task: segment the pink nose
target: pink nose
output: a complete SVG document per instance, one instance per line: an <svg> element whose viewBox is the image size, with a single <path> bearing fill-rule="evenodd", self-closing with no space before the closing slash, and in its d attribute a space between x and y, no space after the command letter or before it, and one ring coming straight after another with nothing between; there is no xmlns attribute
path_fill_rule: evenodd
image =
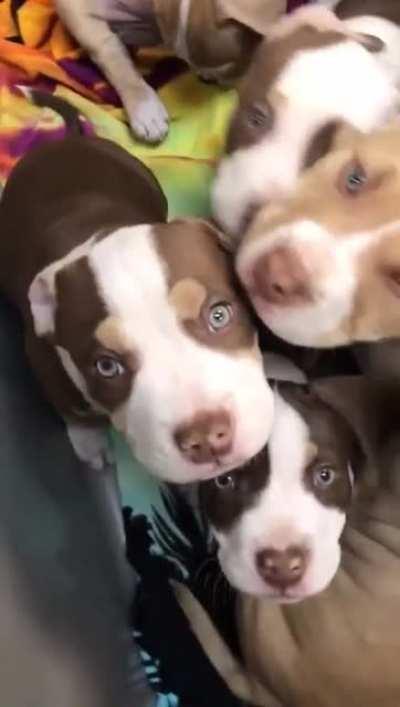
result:
<svg viewBox="0 0 400 707"><path fill-rule="evenodd" d="M256 563L257 569L262 579L270 585L278 588L282 590L299 582L305 573L308 561L308 552L306 548L299 546L291 546L281 552L273 548L266 548L256 554Z"/></svg>
<svg viewBox="0 0 400 707"><path fill-rule="evenodd" d="M294 251L286 247L282 247L265 254L258 259L253 269L254 290L257 295L270 303L281 306L305 303L312 299L309 283L309 274Z"/></svg>
<svg viewBox="0 0 400 707"><path fill-rule="evenodd" d="M228 413L221 409L220 411L200 413L189 422L179 427L175 432L174 437L176 445L186 459L196 464L202 464L210 462L225 456L231 451L233 439L233 431L232 421Z"/></svg>

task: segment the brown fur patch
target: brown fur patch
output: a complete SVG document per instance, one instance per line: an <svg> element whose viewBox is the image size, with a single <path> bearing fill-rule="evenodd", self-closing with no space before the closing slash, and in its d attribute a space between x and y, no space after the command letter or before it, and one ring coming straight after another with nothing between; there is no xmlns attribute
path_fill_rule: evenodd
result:
<svg viewBox="0 0 400 707"><path fill-rule="evenodd" d="M155 15L161 34L164 45L169 49L173 49L176 36L177 28L179 25L179 13L181 2L181 0L152 0L153 2Z"/></svg>
<svg viewBox="0 0 400 707"><path fill-rule="evenodd" d="M318 454L318 449L317 445L313 442L309 442L307 445L305 460L306 465L308 465L312 462L314 461Z"/></svg>
<svg viewBox="0 0 400 707"><path fill-rule="evenodd" d="M127 334L118 318L110 316L101 322L95 331L94 335L95 339L105 350L118 354L124 362L132 371L136 371L138 367L138 357L135 352L134 347L134 343Z"/></svg>
<svg viewBox="0 0 400 707"><path fill-rule="evenodd" d="M202 307L206 299L207 292L204 286L195 280L190 278L185 278L174 285L169 294L168 300L177 312L178 318L184 321L192 319L197 319L200 315Z"/></svg>
<svg viewBox="0 0 400 707"><path fill-rule="evenodd" d="M130 394L137 363L133 351L126 348L126 342L120 335L116 321L109 317L98 291L96 283L87 258L81 258L63 269L57 274L56 281L57 296L56 327L54 343L67 350L84 378L90 397L108 411L112 411L124 402ZM111 350L118 354L124 367L122 375L108 379L101 376L96 369L96 358L110 354L110 343L119 347ZM96 336L99 332L104 340L99 342Z"/></svg>
<svg viewBox="0 0 400 707"><path fill-rule="evenodd" d="M214 480L205 482L199 485L200 502L202 507L213 526L220 531L227 532L246 510L250 509L256 502L260 492L268 485L270 470L268 447L266 446L260 453L243 468L234 471L234 486L225 488L219 488Z"/></svg>
<svg viewBox="0 0 400 707"><path fill-rule="evenodd" d="M314 389L310 392L302 386L290 384L281 384L279 390L283 398L299 412L309 430L310 436L310 443L307 450L304 472L304 485L323 505L341 509L345 509L349 506L352 495L352 487L348 468L349 462L358 477L364 464L364 455L358 439L348 422L335 410L330 407L315 394ZM316 470L325 466L331 467L336 473L334 482L326 488L320 488L314 484L314 474Z"/></svg>
<svg viewBox="0 0 400 707"><path fill-rule="evenodd" d="M110 316L105 319L99 324L94 333L96 339L104 348L117 353L124 354L129 350L129 340L119 321L116 317Z"/></svg>
<svg viewBox="0 0 400 707"><path fill-rule="evenodd" d="M232 71L232 78L241 73L248 63L259 38L255 32L235 21L221 22L217 13L215 0L192 0L190 6L189 19L187 31L187 44L191 62L198 68L216 68L229 64L233 64Z"/></svg>
<svg viewBox="0 0 400 707"><path fill-rule="evenodd" d="M339 128L339 123L336 121L331 121L318 130L313 137L307 147L303 163L303 168L310 168L318 160L325 156L331 150L335 136Z"/></svg>
<svg viewBox="0 0 400 707"><path fill-rule="evenodd" d="M382 17L400 26L400 3L396 0L341 0L335 8L335 12L338 17L343 20L358 16L365 16L369 15Z"/></svg>

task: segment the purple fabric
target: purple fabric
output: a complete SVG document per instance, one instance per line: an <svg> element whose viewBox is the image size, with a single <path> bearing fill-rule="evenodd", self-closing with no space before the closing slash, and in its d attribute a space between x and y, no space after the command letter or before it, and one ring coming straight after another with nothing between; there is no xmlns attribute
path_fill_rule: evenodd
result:
<svg viewBox="0 0 400 707"><path fill-rule="evenodd" d="M22 157L23 155L34 147L53 141L58 141L64 137L66 133L65 127L61 127L56 129L52 128L51 130L41 129L35 125L21 130L16 134L12 136L0 136L0 152L6 147L11 157L16 158ZM94 128L85 121L82 121L83 133L89 136L94 135Z"/></svg>
<svg viewBox="0 0 400 707"><path fill-rule="evenodd" d="M120 106L121 102L116 92L112 87L105 83L105 79L95 65L88 59L80 58L79 62L72 59L65 58L59 61L59 64L69 76L89 89L93 89L97 83L104 83L100 88L96 85L96 92L103 101L112 105Z"/></svg>

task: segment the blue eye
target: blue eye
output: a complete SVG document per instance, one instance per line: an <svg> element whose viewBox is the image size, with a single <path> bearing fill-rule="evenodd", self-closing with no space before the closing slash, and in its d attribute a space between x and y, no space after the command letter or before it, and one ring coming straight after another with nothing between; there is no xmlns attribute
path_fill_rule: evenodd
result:
<svg viewBox="0 0 400 707"><path fill-rule="evenodd" d="M230 304L225 302L217 303L210 307L208 318L209 327L214 331L218 331L224 329L231 322L232 316L232 308Z"/></svg>
<svg viewBox="0 0 400 707"><path fill-rule="evenodd" d="M95 367L98 374L104 378L109 379L122 375L125 369L121 362L111 356L104 355L98 358L95 362Z"/></svg>
<svg viewBox="0 0 400 707"><path fill-rule="evenodd" d="M326 466L322 466L314 470L313 475L313 482L314 486L324 489L332 485L336 478L336 471L332 467Z"/></svg>

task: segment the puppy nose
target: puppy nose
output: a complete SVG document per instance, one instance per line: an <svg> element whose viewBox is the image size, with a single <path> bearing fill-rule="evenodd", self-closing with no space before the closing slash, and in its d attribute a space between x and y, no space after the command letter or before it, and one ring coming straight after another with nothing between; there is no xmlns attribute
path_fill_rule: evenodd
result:
<svg viewBox="0 0 400 707"><path fill-rule="evenodd" d="M257 261L253 270L254 289L256 294L270 303L283 306L298 303L304 303L311 300L311 294L309 284L309 275L299 258L294 251L288 248L280 248L263 255Z"/></svg>
<svg viewBox="0 0 400 707"><path fill-rule="evenodd" d="M258 571L263 580L274 587L284 589L300 581L304 574L306 569L308 557L308 553L306 549L300 546L290 546L285 550L281 551L271 548L267 548L256 554L256 563Z"/></svg>
<svg viewBox="0 0 400 707"><path fill-rule="evenodd" d="M226 411L221 410L214 412L205 412L197 415L193 420L177 429L174 435L175 443L186 459L196 464L201 464L213 461L217 458L223 457L231 451L233 438L232 421L229 415Z"/></svg>

